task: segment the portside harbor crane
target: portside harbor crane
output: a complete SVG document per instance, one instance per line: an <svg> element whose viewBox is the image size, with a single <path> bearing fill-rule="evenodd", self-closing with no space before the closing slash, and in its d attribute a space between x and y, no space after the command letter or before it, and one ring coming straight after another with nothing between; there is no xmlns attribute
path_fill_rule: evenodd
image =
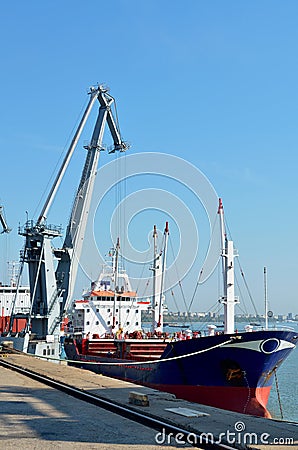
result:
<svg viewBox="0 0 298 450"><path fill-rule="evenodd" d="M32 338L34 336L40 340L44 339L49 344L57 341L60 334L60 326L64 313L72 299L80 255L82 250L82 245L87 223L88 213L90 206L100 151L104 149L102 141L106 124L108 125L113 141L113 147L109 154L116 151L125 152L129 146L122 140L118 124L113 115L111 107L115 100L101 84L91 88L89 92L90 98L74 136L36 223L28 219L25 226L19 229L19 233L25 237L25 246L22 259L28 264L30 291L31 289L31 310L28 321L25 335L26 339L22 350L37 354L48 350L49 346L37 350ZM96 100L100 103L99 109L90 144L85 147L87 153L81 177L73 205L62 249L53 249L51 242L55 237L62 236L61 227L47 224L48 213L78 142L81 134ZM54 257L59 260L55 270L54 266Z"/></svg>
<svg viewBox="0 0 298 450"><path fill-rule="evenodd" d="M5 218L3 206L0 206L0 220L2 227L1 235L2 234L4 233L8 233L12 230L8 226Z"/></svg>

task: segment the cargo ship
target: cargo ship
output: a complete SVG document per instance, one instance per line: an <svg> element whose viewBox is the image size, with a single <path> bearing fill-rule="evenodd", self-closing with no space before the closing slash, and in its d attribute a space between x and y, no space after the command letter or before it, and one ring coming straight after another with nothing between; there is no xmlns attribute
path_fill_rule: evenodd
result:
<svg viewBox="0 0 298 450"><path fill-rule="evenodd" d="M235 253L232 241L227 239L224 227L222 203L220 199L218 211L221 223L222 245L221 255L224 278L224 293L220 300L224 307L224 331L211 324L205 334L183 329L179 332L170 334L164 331L162 316L164 301L163 287L168 229L167 224L164 233L164 247L159 253L155 251L153 267L153 284L154 288L151 301L142 301L131 288L126 274L118 272L117 264L119 243L113 251L114 259L108 270L104 270L88 291L83 294L83 298L74 302L74 310L65 337L64 348L70 364L75 364L97 373L172 393L178 398L237 412L270 418L267 403L276 370L296 346L298 336L293 329L255 329L250 324L242 331L235 329L234 312L235 306L239 301L234 294L234 263ZM146 332L141 322L141 310L151 311L152 321L150 330ZM152 236L156 238L156 228Z"/></svg>

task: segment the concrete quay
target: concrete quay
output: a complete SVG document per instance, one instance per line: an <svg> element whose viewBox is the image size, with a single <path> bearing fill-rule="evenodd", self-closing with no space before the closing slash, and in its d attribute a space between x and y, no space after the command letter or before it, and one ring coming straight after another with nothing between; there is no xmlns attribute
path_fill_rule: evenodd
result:
<svg viewBox="0 0 298 450"><path fill-rule="evenodd" d="M193 443L200 447L198 435L202 433L215 448L219 448L218 444L226 444L227 448L276 449L298 448L298 424L294 423L256 417L222 410L177 399L172 395L130 383L106 377L78 368L51 362L22 354L8 353L1 356L0 361L7 362L24 369L46 376L51 379L62 382L95 395L100 398L112 401L189 431L188 439L183 439L178 434L168 437L165 433L157 431L72 397L24 376L0 366L1 405L0 410L0 449L33 448L37 449L64 448L112 449L120 450L135 447L136 449L191 448ZM149 402L130 401L144 397ZM42 424L43 432L37 424ZM36 415L41 417L39 421Z"/></svg>

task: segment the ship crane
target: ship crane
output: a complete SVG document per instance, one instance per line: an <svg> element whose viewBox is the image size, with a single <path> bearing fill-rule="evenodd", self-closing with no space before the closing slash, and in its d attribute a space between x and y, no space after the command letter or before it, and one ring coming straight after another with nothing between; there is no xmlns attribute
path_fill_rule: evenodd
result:
<svg viewBox="0 0 298 450"><path fill-rule="evenodd" d="M0 206L0 221L3 229L2 230L1 234L6 233L8 233L12 230L8 226L5 218L3 206Z"/></svg>
<svg viewBox="0 0 298 450"><path fill-rule="evenodd" d="M89 92L90 98L74 136L36 223L28 219L25 225L19 232L25 239L24 260L28 263L31 298L31 311L26 330L34 333L40 338L44 338L48 335L58 335L60 331L60 324L64 312L67 308L72 298L82 245L87 223L88 213L90 206L100 151L103 150L102 141L106 124L108 125L113 141L113 147L109 154L116 151L125 152L129 146L122 140L118 125L113 116L111 106L115 100L102 85L90 88ZM87 120L97 99L99 103L99 109L90 144L85 146L87 153L81 177L73 205L62 249L53 249L51 243L52 239L62 235L61 227L47 224L47 216ZM58 260L57 269L54 268L54 255Z"/></svg>

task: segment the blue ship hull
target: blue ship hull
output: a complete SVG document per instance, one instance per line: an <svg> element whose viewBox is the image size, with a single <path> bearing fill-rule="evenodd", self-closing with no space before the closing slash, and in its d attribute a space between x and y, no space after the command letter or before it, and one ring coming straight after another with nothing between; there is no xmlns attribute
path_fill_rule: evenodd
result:
<svg viewBox="0 0 298 450"><path fill-rule="evenodd" d="M79 361L81 366L101 374L143 385L152 387L159 390L170 392L180 398L225 409L267 417L271 417L266 407L275 371L295 347L298 338L297 333L291 331L263 330L265 331L248 332L230 335L224 334L178 341L168 342L159 358L143 361L144 357L138 357L124 356L124 347L130 344L129 340L122 340L114 341L117 351L108 355L101 353L80 350L80 343L65 340L65 349L68 359ZM151 353L154 353L154 347L160 344L161 340L150 340ZM148 342L144 339L137 342L140 348L148 346Z"/></svg>

